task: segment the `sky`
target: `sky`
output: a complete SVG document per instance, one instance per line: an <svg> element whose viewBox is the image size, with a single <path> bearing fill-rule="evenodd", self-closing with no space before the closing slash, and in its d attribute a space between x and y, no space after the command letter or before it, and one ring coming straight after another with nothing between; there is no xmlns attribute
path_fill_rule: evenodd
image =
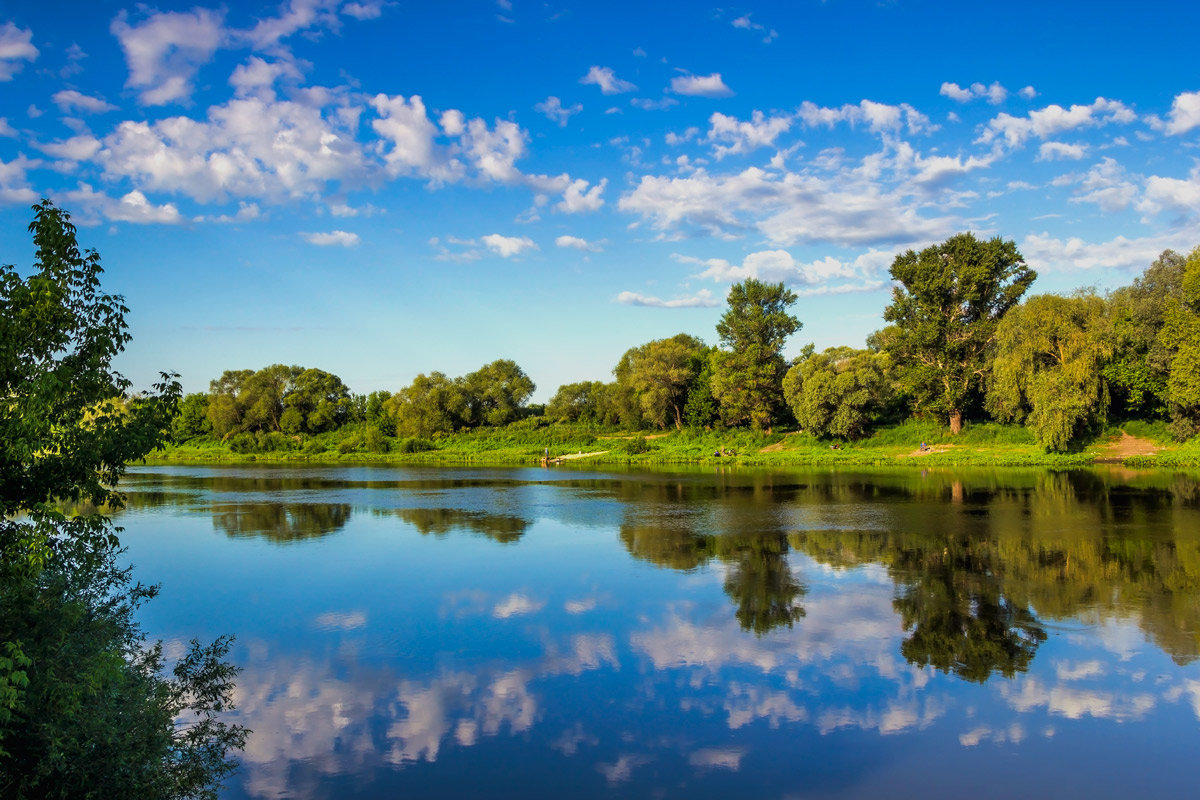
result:
<svg viewBox="0 0 1200 800"><path fill-rule="evenodd" d="M546 401L565 382L612 379L611 370L627 348L685 331L713 345L728 286L750 277L789 285L803 329L787 344L792 357L806 344L863 346L890 299L889 266L898 253L935 244L960 231L1013 240L1039 275L1033 293L1126 286L1167 247L1186 253L1200 242L1200 3L799 0L724 6L687 2L285 0L265 3L0 2L0 260L28 272L34 255L26 228L32 203L46 196L71 213L82 244L101 253L105 290L125 296L132 340L117 367L141 388L167 370L179 372L186 391L204 391L223 371L286 363L329 370L356 392L402 389L419 373L462 375L498 358L514 359L539 386L533 400Z"/></svg>

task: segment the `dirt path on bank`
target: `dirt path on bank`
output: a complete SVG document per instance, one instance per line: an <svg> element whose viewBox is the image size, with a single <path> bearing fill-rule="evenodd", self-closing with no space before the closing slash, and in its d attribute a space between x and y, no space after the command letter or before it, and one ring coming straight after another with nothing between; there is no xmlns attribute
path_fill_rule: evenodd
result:
<svg viewBox="0 0 1200 800"><path fill-rule="evenodd" d="M1122 430L1121 436L1098 448L1099 454L1098 460L1107 461L1120 461L1130 456L1147 455L1154 455L1164 448L1147 439L1133 436Z"/></svg>
<svg viewBox="0 0 1200 800"><path fill-rule="evenodd" d="M937 444L935 445L929 445L924 451L919 447L911 452L897 456L899 458L908 458L947 452L956 446L952 444Z"/></svg>

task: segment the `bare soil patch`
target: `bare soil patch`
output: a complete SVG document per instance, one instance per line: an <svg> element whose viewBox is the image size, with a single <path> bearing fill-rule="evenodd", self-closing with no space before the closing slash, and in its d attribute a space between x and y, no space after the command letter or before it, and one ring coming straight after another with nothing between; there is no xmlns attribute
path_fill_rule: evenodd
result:
<svg viewBox="0 0 1200 800"><path fill-rule="evenodd" d="M1100 447L1099 451L1101 459L1119 461L1131 456L1144 455L1154 455L1164 448L1147 439L1133 436L1122 430L1121 436Z"/></svg>
<svg viewBox="0 0 1200 800"><path fill-rule="evenodd" d="M906 458L917 457L946 452L957 446L950 444L937 444L928 446L924 451L919 447L911 452L899 455L898 458Z"/></svg>

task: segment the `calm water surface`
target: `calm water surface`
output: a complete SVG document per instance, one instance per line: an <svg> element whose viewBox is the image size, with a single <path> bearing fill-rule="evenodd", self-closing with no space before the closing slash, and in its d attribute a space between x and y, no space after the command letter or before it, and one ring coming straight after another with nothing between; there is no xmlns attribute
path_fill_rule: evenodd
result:
<svg viewBox="0 0 1200 800"><path fill-rule="evenodd" d="M135 468L128 477L129 508L117 518L139 577L163 583L163 593L142 612L147 631L179 654L188 639L236 633L238 720L254 729L226 798L561 797L1182 797L1195 792L1200 745L1200 483L1194 476L1121 472L961 471L594 472L532 469L169 467Z"/></svg>

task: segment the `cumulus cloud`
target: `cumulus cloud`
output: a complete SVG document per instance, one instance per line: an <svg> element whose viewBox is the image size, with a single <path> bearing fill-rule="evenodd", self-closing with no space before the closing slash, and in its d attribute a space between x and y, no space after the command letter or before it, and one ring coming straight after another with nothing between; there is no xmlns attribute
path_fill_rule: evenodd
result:
<svg viewBox="0 0 1200 800"><path fill-rule="evenodd" d="M82 134L68 139L40 145L39 148L44 152L54 157L68 161L85 161L94 157L101 147L101 141L89 134Z"/></svg>
<svg viewBox="0 0 1200 800"><path fill-rule="evenodd" d="M160 105L189 98L193 90L192 80L200 67L207 63L226 38L223 26L223 13L197 7L189 12L165 12L153 14L138 25L130 25L127 12L121 11L111 24L110 30L117 37L125 56L129 74L126 85L140 90L139 99L144 105Z"/></svg>
<svg viewBox="0 0 1200 800"><path fill-rule="evenodd" d="M999 104L1007 98L1008 92L999 82L994 82L988 86L978 82L972 84L968 87L960 87L957 83L945 82L940 87L940 94L961 103L965 103L977 98L986 98L990 104Z"/></svg>
<svg viewBox="0 0 1200 800"><path fill-rule="evenodd" d="M570 235L560 235L555 240L556 246L560 248L567 248L590 252L600 252L601 248L600 244L596 242L590 242L582 238Z"/></svg>
<svg viewBox="0 0 1200 800"><path fill-rule="evenodd" d="M1086 154L1087 146L1079 144L1070 144L1059 142L1046 142L1040 145L1037 160L1041 161L1066 159L1075 160L1081 159Z"/></svg>
<svg viewBox="0 0 1200 800"><path fill-rule="evenodd" d="M823 285L832 289L832 282L852 280L858 282L846 290L853 291L877 288L882 283L878 280L883 270L893 261L894 254L888 251L871 250L847 262L830 256L811 262L800 262L785 250L766 250L753 252L745 256L740 266L725 259L713 258L703 260L677 254L672 256L677 262L701 266L705 269L692 276L698 279L732 283L752 278L766 282L783 282L793 286L808 286Z"/></svg>
<svg viewBox="0 0 1200 800"><path fill-rule="evenodd" d="M605 178L591 188L589 182L583 179L576 179L569 182L563 192L563 200L554 207L565 213L580 213L598 210L604 203L602 195L607 185L607 179Z"/></svg>
<svg viewBox="0 0 1200 800"><path fill-rule="evenodd" d="M1145 182L1143 198L1138 205L1139 210L1151 215L1166 212L1171 212L1185 218L1193 217L1200 212L1200 165L1193 168L1187 179L1157 176L1150 176Z"/></svg>
<svg viewBox="0 0 1200 800"><path fill-rule="evenodd" d="M281 59L273 61L267 61L256 56L251 56L246 63L239 65L234 71L229 79L229 84L235 88L235 93L239 96L261 95L273 100L273 85L280 79L285 77L297 81L302 79L303 75L298 65L289 59Z"/></svg>
<svg viewBox="0 0 1200 800"><path fill-rule="evenodd" d="M174 116L153 122L125 121L106 137L96 159L109 179L129 179L144 189L182 194L201 202L223 201L232 196L281 199L316 195L330 182L365 181L370 173L365 155L354 137L358 112L340 104L327 109L295 101L274 102L260 98L240 98L209 108L206 121Z"/></svg>
<svg viewBox="0 0 1200 800"><path fill-rule="evenodd" d="M8 122L7 118L0 117L0 137L15 138L17 137L18 133Z"/></svg>
<svg viewBox="0 0 1200 800"><path fill-rule="evenodd" d="M616 302L626 305L661 308L705 308L718 306L720 303L709 290L701 290L691 296L666 300L629 291L623 291L616 297Z"/></svg>
<svg viewBox="0 0 1200 800"><path fill-rule="evenodd" d="M772 146L779 135L787 131L791 125L791 118L784 116L774 116L767 118L761 111L755 110L749 121L740 121L736 118L719 113L713 113L709 120L710 126L706 139L713 144L714 155L719 159L727 155L740 154L763 146ZM668 139L669 144L675 144Z"/></svg>
<svg viewBox="0 0 1200 800"><path fill-rule="evenodd" d="M310 243L319 246L332 246L353 247L358 245L361 240L357 234L340 230L334 230L329 232L302 233L301 236Z"/></svg>
<svg viewBox="0 0 1200 800"><path fill-rule="evenodd" d="M72 208L80 208L85 216L100 216L110 221L140 224L177 224L184 221L176 206L172 203L157 206L151 203L141 191L134 190L119 198L113 198L94 190L89 184L80 184L76 190L64 192L62 196Z"/></svg>
<svg viewBox="0 0 1200 800"><path fill-rule="evenodd" d="M1165 131L1171 135L1179 135L1200 126L1200 91L1196 92L1178 94L1174 99L1169 116L1165 126Z"/></svg>
<svg viewBox="0 0 1200 800"><path fill-rule="evenodd" d="M28 205L37 201L40 197L29 185L26 174L28 170L40 166L40 161L29 159L22 155L18 155L14 160L7 162L0 158L0 205L18 204L23 205Z"/></svg>
<svg viewBox="0 0 1200 800"><path fill-rule="evenodd" d="M636 90L637 86L630 82L617 78L612 68L593 65L585 76L580 79L581 84L591 84L599 86L603 94L610 95L630 92Z"/></svg>
<svg viewBox="0 0 1200 800"><path fill-rule="evenodd" d="M1127 176L1125 169L1112 158L1106 157L1095 165L1080 179L1077 194L1071 198L1071 202L1088 202L1097 204L1103 211L1110 212L1120 211L1130 206L1137 197L1138 188Z"/></svg>
<svg viewBox="0 0 1200 800"><path fill-rule="evenodd" d="M733 96L733 92L723 81L720 73L713 73L707 76L683 75L673 78L670 83L670 90L674 93L680 95L719 98Z"/></svg>
<svg viewBox="0 0 1200 800"><path fill-rule="evenodd" d="M561 127L565 127L570 117L582 111L583 106L577 103L569 107L564 107L560 99L556 96L549 96L546 100L534 106L534 109L556 123Z"/></svg>
<svg viewBox="0 0 1200 800"><path fill-rule="evenodd" d="M349 2L344 4L340 9L341 13L361 21L379 18L382 14L382 8L384 4L384 0L367 0L363 2Z"/></svg>
<svg viewBox="0 0 1200 800"><path fill-rule="evenodd" d="M24 62L32 62L38 57L39 51L32 43L32 31L28 29L21 29L10 21L0 27L0 82L10 81L24 66Z"/></svg>
<svg viewBox="0 0 1200 800"><path fill-rule="evenodd" d="M857 104L846 104L840 107L822 107L805 100L796 113L805 126L812 127L822 126L830 128L843 121L851 125L865 124L872 133L897 132L906 128L910 134L932 130L929 118L908 104L890 105L863 99Z"/></svg>
<svg viewBox="0 0 1200 800"><path fill-rule="evenodd" d="M102 113L115 110L116 106L106 102L102 99L85 95L75 90L63 90L56 93L51 98L64 114L79 111L90 113Z"/></svg>
<svg viewBox="0 0 1200 800"><path fill-rule="evenodd" d="M831 179L809 174L769 172L754 166L734 175L712 175L700 168L687 177L643 176L638 185L618 201L620 210L637 214L659 231L677 233L700 232L727 238L755 229L776 245L788 246L797 242L826 242L849 246L906 243L942 239L956 228L958 221L948 217L924 218L913 206L906 207L901 197L883 191L877 183L854 175Z"/></svg>
<svg viewBox="0 0 1200 800"><path fill-rule="evenodd" d="M1054 104L1029 112L1025 117L1016 117L1003 112L989 122L977 141L984 143L1002 140L1010 146L1019 146L1032 136L1045 139L1065 131L1111 124L1126 124L1136 120L1136 114L1122 102L1099 97L1089 105L1073 105L1067 108Z"/></svg>
<svg viewBox="0 0 1200 800"><path fill-rule="evenodd" d="M519 255L528 250L535 250L539 249L530 237L510 237L497 234L489 234L480 238L488 249L505 258L509 258Z"/></svg>
<svg viewBox="0 0 1200 800"><path fill-rule="evenodd" d="M318 26L336 30L339 26L337 11L338 2L334 0L290 0L281 10L280 16L261 19L254 28L240 34L257 48L268 47L297 32L314 26ZM356 12L370 14L373 4L360 5Z"/></svg>
<svg viewBox="0 0 1200 800"><path fill-rule="evenodd" d="M1105 242L1088 242L1079 237L1061 239L1046 233L1028 235L1022 242L1020 248L1029 263L1037 265L1040 270L1043 264L1058 269L1097 269L1101 268L1142 269L1154 261L1164 249L1173 249L1185 252L1195 244L1193 235L1185 232L1165 235L1130 239L1122 235Z"/></svg>
<svg viewBox="0 0 1200 800"><path fill-rule="evenodd" d="M1027 85L1017 92L1024 99L1030 100L1036 97L1038 93L1032 85Z"/></svg>

